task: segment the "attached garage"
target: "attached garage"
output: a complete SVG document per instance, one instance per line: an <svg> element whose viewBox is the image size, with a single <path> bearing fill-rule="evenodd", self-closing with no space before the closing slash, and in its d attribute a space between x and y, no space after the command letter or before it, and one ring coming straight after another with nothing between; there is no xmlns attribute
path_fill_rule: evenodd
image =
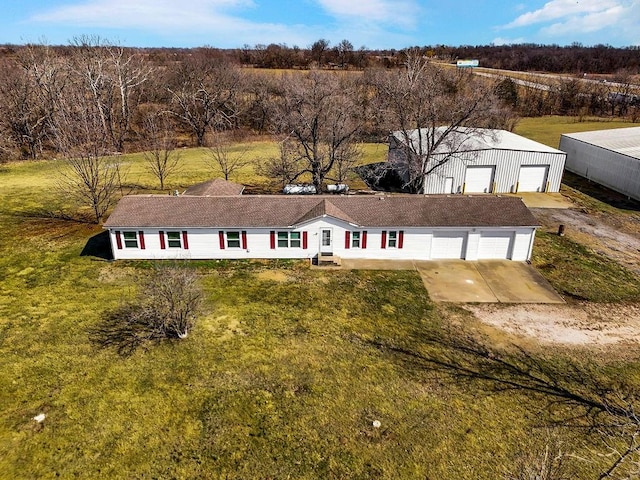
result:
<svg viewBox="0 0 640 480"><path fill-rule="evenodd" d="M546 165L522 165L520 170L516 192L545 192L549 167Z"/></svg>
<svg viewBox="0 0 640 480"><path fill-rule="evenodd" d="M461 259L465 258L467 234L466 232L456 231L444 231L440 232L434 232L431 245L431 259Z"/></svg>
<svg viewBox="0 0 640 480"><path fill-rule="evenodd" d="M469 166L466 170L463 193L491 193L494 176L495 166Z"/></svg>
<svg viewBox="0 0 640 480"><path fill-rule="evenodd" d="M512 253L512 245L514 237L514 233L511 231L483 231L480 235L478 247L478 259L511 259Z"/></svg>

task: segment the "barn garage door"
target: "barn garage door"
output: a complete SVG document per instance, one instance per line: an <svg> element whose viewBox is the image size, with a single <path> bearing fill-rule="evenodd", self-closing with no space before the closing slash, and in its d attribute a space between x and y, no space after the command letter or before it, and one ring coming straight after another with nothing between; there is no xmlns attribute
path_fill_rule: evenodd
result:
<svg viewBox="0 0 640 480"><path fill-rule="evenodd" d="M504 232L494 231L492 232L481 232L478 250L478 259L510 259L511 255L513 236L513 232Z"/></svg>
<svg viewBox="0 0 640 480"><path fill-rule="evenodd" d="M467 236L466 232L452 231L446 232L438 232L433 235L431 250L431 259L460 259L465 257L466 240Z"/></svg>
<svg viewBox="0 0 640 480"><path fill-rule="evenodd" d="M518 192L545 192L548 170L548 166L542 166L521 166L520 169L518 183Z"/></svg>
<svg viewBox="0 0 640 480"><path fill-rule="evenodd" d="M494 166L470 166L466 168L464 193L491 193L494 174Z"/></svg>

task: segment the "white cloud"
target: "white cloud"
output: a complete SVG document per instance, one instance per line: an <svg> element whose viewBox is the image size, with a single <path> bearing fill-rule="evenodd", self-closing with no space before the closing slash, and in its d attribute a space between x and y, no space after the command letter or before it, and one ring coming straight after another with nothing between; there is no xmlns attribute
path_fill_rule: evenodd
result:
<svg viewBox="0 0 640 480"><path fill-rule="evenodd" d="M542 8L521 14L510 23L497 28L497 30L512 29L537 28L537 32L527 31L527 38L536 38L545 42L561 40L574 41L578 40L589 44L614 42L623 45L637 45L639 41L638 26L640 22L640 0L550 0Z"/></svg>
<svg viewBox="0 0 640 480"><path fill-rule="evenodd" d="M377 22L398 25L407 28L412 28L416 25L420 8L415 0L355 0L351 1L339 0L317 0L318 2L325 11L339 20L357 21L359 23Z"/></svg>
<svg viewBox="0 0 640 480"><path fill-rule="evenodd" d="M63 6L32 16L31 20L40 22L55 23L69 23L82 26L96 26L117 28L138 27L148 27L154 29L170 26L174 28L187 28L200 25L215 25L231 20L238 21L223 12L229 9L250 6L251 2L244 0L183 0L179 3L169 0L139 0L135 1L127 0L92 0L81 4Z"/></svg>
<svg viewBox="0 0 640 480"><path fill-rule="evenodd" d="M555 23L547 27L541 29L541 34L551 36L564 36L572 34L589 33L599 31L617 25L622 20L625 10L621 6L616 6L605 11L587 15L581 17L579 16L569 18L567 21Z"/></svg>
<svg viewBox="0 0 640 480"><path fill-rule="evenodd" d="M540 9L528 12L519 16L513 21L504 26L504 28L512 28L521 27L558 20L569 17L579 17L584 15L599 16L606 15L608 11L617 7L621 8L620 0L551 0Z"/></svg>
<svg viewBox="0 0 640 480"><path fill-rule="evenodd" d="M525 39L523 37L508 39L510 38L498 37L497 37L492 40L492 44L497 46L508 45L513 45L525 43Z"/></svg>
<svg viewBox="0 0 640 480"><path fill-rule="evenodd" d="M306 37L313 29L303 28L299 25L288 25L276 23L261 23L243 19L237 12L254 6L254 2L249 0L166 0L89 0L82 3L54 8L31 17L29 22L44 23L94 29L105 28L110 29L143 30L155 33L167 38L192 38L191 42L215 43L219 47L236 47L246 43L253 44L285 41L291 44L305 44L310 40ZM192 40L199 37L203 40Z"/></svg>

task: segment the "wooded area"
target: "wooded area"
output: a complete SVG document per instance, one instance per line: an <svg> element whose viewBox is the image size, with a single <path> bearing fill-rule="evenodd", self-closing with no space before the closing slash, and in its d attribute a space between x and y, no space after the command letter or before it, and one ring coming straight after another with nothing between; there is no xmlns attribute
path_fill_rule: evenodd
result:
<svg viewBox="0 0 640 480"><path fill-rule="evenodd" d="M66 46L29 45L3 47L0 51L0 66L5 73L0 80L0 159L33 159L61 154L74 155L91 138L96 155L158 149L160 142L168 150L178 146L210 146L216 132L238 131L288 137L291 131L285 121L295 107L293 99L316 102L315 108L344 110L358 125L351 125L350 140L384 141L389 131L400 127L379 114L405 93L398 90L386 97L387 105L381 105L377 89L383 76L391 80L398 70L406 70L409 55L432 61L449 62L462 57L479 57L481 65L512 69L558 71L560 65L567 71L617 73L609 78L616 82L586 82L578 77L559 78L543 89L528 87L508 79L474 81L474 85L490 86L499 99L521 116L559 115L637 117L639 104L632 92L633 73L638 69L638 48L615 49L610 47L553 47L529 45L502 47L428 47L386 52L355 50L347 39L332 48L327 40L319 40L307 49L277 45L247 47L239 50L223 50L207 47L192 49L138 49L126 48L95 37L79 37ZM290 71L271 71L264 68L308 69L326 74L306 76ZM467 82L472 75L459 70L454 76ZM311 100L314 94L328 98Z"/></svg>

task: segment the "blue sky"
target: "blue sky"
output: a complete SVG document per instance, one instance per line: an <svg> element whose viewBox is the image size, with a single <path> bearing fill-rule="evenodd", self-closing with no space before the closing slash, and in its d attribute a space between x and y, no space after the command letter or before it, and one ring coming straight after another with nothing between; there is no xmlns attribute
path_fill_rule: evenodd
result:
<svg viewBox="0 0 640 480"><path fill-rule="evenodd" d="M293 1L281 0L2 0L2 14L0 18L0 43L44 42L50 44L66 44L74 37L82 35L96 35L122 45L146 47L152 46L187 47L208 45L221 48L233 48L248 45L275 43L307 47L319 38L325 38L334 45L347 38L355 47L399 49L417 45L475 45L521 43L535 43L567 45L577 41L585 45L604 44L619 46L640 45L640 0L558 0L515 2L503 0L304 0Z"/></svg>

